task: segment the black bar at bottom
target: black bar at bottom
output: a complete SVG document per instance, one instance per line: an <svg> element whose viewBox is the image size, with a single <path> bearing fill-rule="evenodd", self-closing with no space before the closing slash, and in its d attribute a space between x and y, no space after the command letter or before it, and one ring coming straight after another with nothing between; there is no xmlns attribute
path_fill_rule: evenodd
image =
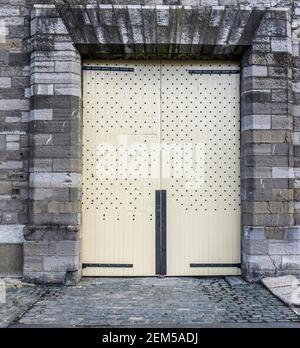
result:
<svg viewBox="0 0 300 348"><path fill-rule="evenodd" d="M229 268L233 267L238 268L242 267L240 263L191 263L190 265L191 269L193 267L195 268L200 267L198 268L203 267L201 268L205 267L210 268L208 267L215 268L219 268L217 267L224 268L229 267Z"/></svg>
<svg viewBox="0 0 300 348"><path fill-rule="evenodd" d="M155 190L155 219L156 241L156 275L166 275L167 270L166 259L166 232L167 228L166 223L166 190Z"/></svg>
<svg viewBox="0 0 300 348"><path fill-rule="evenodd" d="M94 267L95 268L132 268L133 266L133 264L113 264L95 263L83 263L82 266L83 269L88 268Z"/></svg>

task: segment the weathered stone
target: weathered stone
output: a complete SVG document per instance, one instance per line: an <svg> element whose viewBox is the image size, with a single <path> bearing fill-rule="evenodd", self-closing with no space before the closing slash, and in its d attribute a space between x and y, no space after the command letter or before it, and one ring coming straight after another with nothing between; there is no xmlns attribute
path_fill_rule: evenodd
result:
<svg viewBox="0 0 300 348"><path fill-rule="evenodd" d="M292 240L297 239L295 240L300 240L300 227L298 226L292 226L290 227L286 227L284 230L284 238L288 240Z"/></svg>
<svg viewBox="0 0 300 348"><path fill-rule="evenodd" d="M68 173L35 173L31 176L30 180L31 179L30 183L31 187L52 187L56 188L65 187L76 187L80 185L80 175L76 173L70 173L66 172Z"/></svg>
<svg viewBox="0 0 300 348"><path fill-rule="evenodd" d="M47 272L57 272L76 271L78 268L77 262L78 258L75 256L45 256L44 259L44 270Z"/></svg>
<svg viewBox="0 0 300 348"><path fill-rule="evenodd" d="M265 230L265 235L266 239L277 240L283 240L284 236L284 228L282 227L266 227Z"/></svg>
<svg viewBox="0 0 300 348"><path fill-rule="evenodd" d="M273 241L271 240L269 244L269 253L273 255L299 255L300 253L300 245L299 241Z"/></svg>
<svg viewBox="0 0 300 348"><path fill-rule="evenodd" d="M80 251L79 246L79 241L63 241L57 244L57 252L59 256L70 256L79 255Z"/></svg>
<svg viewBox="0 0 300 348"><path fill-rule="evenodd" d="M243 252L249 255L266 255L268 252L268 245L269 245L267 240L258 240L252 239L250 240L244 240L242 247Z"/></svg>
<svg viewBox="0 0 300 348"><path fill-rule="evenodd" d="M282 258L282 267L283 269L291 272L296 271L300 272L300 254L296 255L283 255Z"/></svg>
<svg viewBox="0 0 300 348"><path fill-rule="evenodd" d="M225 277L226 282L233 288L247 285L247 283L240 277L232 276L229 276Z"/></svg>
<svg viewBox="0 0 300 348"><path fill-rule="evenodd" d="M24 239L23 233L24 225L12 224L14 225L7 224L5 225L0 225L0 244L5 244L23 243Z"/></svg>
<svg viewBox="0 0 300 348"><path fill-rule="evenodd" d="M287 275L289 276L284 276L276 278L272 277L262 279L262 283L276 296L282 300L285 303L290 306L299 306L300 304L299 291L300 293L300 282L295 276Z"/></svg>
<svg viewBox="0 0 300 348"><path fill-rule="evenodd" d="M27 256L36 256L55 255L56 253L56 247L57 243L56 242L38 241L40 242L34 241L32 242L26 242L24 245L24 255Z"/></svg>

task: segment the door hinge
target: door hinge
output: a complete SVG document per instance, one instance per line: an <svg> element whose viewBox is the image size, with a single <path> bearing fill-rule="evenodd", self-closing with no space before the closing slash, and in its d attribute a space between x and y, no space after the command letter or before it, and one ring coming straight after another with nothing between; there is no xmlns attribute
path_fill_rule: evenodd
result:
<svg viewBox="0 0 300 348"><path fill-rule="evenodd" d="M191 263L190 266L192 268L228 268L241 268L241 264L239 263Z"/></svg>
<svg viewBox="0 0 300 348"><path fill-rule="evenodd" d="M82 266L83 269L88 268L132 268L133 266L133 264L121 264L97 263L83 263Z"/></svg>
<svg viewBox="0 0 300 348"><path fill-rule="evenodd" d="M112 67L94 66L83 66L83 70L100 71L104 71L121 72L134 72L134 68L122 67Z"/></svg>
<svg viewBox="0 0 300 348"><path fill-rule="evenodd" d="M240 70L218 70L214 69L216 70L188 70L188 73L191 74L205 74L212 75L233 74L239 74L240 72Z"/></svg>

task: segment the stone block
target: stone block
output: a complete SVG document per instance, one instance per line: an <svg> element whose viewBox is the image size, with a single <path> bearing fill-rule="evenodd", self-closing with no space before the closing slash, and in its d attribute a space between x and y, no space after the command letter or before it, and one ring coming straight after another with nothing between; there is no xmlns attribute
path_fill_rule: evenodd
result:
<svg viewBox="0 0 300 348"><path fill-rule="evenodd" d="M52 219L52 223L64 225L75 225L80 223L80 214L76 213L61 213L59 214L53 214ZM42 220L43 222L43 217Z"/></svg>
<svg viewBox="0 0 300 348"><path fill-rule="evenodd" d="M282 268L285 270L289 270L291 271L296 270L300 270L300 254L296 255L283 255L282 258Z"/></svg>
<svg viewBox="0 0 300 348"><path fill-rule="evenodd" d="M54 42L54 49L60 51L66 52L67 51L75 51L75 48L73 43L71 42Z"/></svg>
<svg viewBox="0 0 300 348"><path fill-rule="evenodd" d="M250 240L265 240L264 229L264 227L259 227L245 226L244 229L244 238Z"/></svg>
<svg viewBox="0 0 300 348"><path fill-rule="evenodd" d="M12 186L11 182L0 182L0 195L6 194L4 195L10 195L11 193Z"/></svg>
<svg viewBox="0 0 300 348"><path fill-rule="evenodd" d="M15 243L11 244L11 243L4 244L0 243L0 277L18 277L22 275L23 269L23 243Z"/></svg>
<svg viewBox="0 0 300 348"><path fill-rule="evenodd" d="M74 271L78 270L79 265L78 267L79 258L76 256L45 256L44 259L44 271L49 272L59 272Z"/></svg>
<svg viewBox="0 0 300 348"><path fill-rule="evenodd" d="M274 277L269 277L262 279L262 283L269 289L274 289L272 288L291 286L295 284L296 285L300 285L300 281L292 275L286 275L288 276Z"/></svg>
<svg viewBox="0 0 300 348"><path fill-rule="evenodd" d="M270 240L269 247L269 254L272 255L300 255L300 245L299 241L295 240L296 241L282 241Z"/></svg>
<svg viewBox="0 0 300 348"><path fill-rule="evenodd" d="M291 129L292 127L293 122L291 118L292 117L277 115L272 115L272 129Z"/></svg>
<svg viewBox="0 0 300 348"><path fill-rule="evenodd" d="M256 143L284 143L288 139L286 131L276 130L254 130L252 133L251 142Z"/></svg>
<svg viewBox="0 0 300 348"><path fill-rule="evenodd" d="M58 243L57 244L57 254L60 256L79 256L80 252L80 248L79 241L62 241Z"/></svg>
<svg viewBox="0 0 300 348"><path fill-rule="evenodd" d="M1 7L1 16L6 17L19 17L21 13L20 12L20 8L18 6L14 6L2 4Z"/></svg>
<svg viewBox="0 0 300 348"><path fill-rule="evenodd" d="M282 39L272 38L271 41L271 50L274 52L286 52L291 53L292 51L291 42L287 39Z"/></svg>
<svg viewBox="0 0 300 348"><path fill-rule="evenodd" d="M20 122L20 118L18 117L6 117L5 119L5 123L16 123Z"/></svg>
<svg viewBox="0 0 300 348"><path fill-rule="evenodd" d="M31 161L30 166L30 171L33 172L51 172L52 170L52 159L35 159Z"/></svg>
<svg viewBox="0 0 300 348"><path fill-rule="evenodd" d="M17 224L19 222L18 219L18 214L17 212L13 212L9 211L8 213L7 211L2 213L2 223L9 224Z"/></svg>
<svg viewBox="0 0 300 348"><path fill-rule="evenodd" d="M264 77L268 76L268 68L267 66L255 65L251 65L253 66L246 67L244 68L243 73L244 78L255 76L260 77Z"/></svg>
<svg viewBox="0 0 300 348"><path fill-rule="evenodd" d="M284 144L271 144L271 153L275 155L285 156L288 157L290 149L289 146L290 145L286 143Z"/></svg>
<svg viewBox="0 0 300 348"><path fill-rule="evenodd" d="M56 61L55 64L55 70L56 72L69 73L74 73L80 75L81 73L81 64L70 61L69 62L67 61L61 62L63 61Z"/></svg>
<svg viewBox="0 0 300 348"><path fill-rule="evenodd" d="M62 159L54 159L53 162L53 171L56 172L64 172L69 171L73 172L76 171L80 172L81 165L79 159L68 159L70 160Z"/></svg>
<svg viewBox="0 0 300 348"><path fill-rule="evenodd" d="M276 269L280 268L281 262L281 257L277 258L273 256L272 257L265 255L247 255L243 254L243 258L245 266L249 273L256 272L264 272L275 273ZM261 278L263 275L262 273Z"/></svg>
<svg viewBox="0 0 300 348"><path fill-rule="evenodd" d="M272 277L263 279L262 282L270 291L282 301L289 306L300 306L300 296L299 298L300 290L300 281L296 277L291 275L286 276L278 277L279 278Z"/></svg>
<svg viewBox="0 0 300 348"><path fill-rule="evenodd" d="M286 227L284 230L284 239L289 240L300 240L300 227L298 226L294 226L290 227Z"/></svg>
<svg viewBox="0 0 300 348"><path fill-rule="evenodd" d="M33 85L32 92L32 94L43 95L53 95L54 93L54 85L52 84L35 84L37 85Z"/></svg>
<svg viewBox="0 0 300 348"><path fill-rule="evenodd" d="M32 76L32 83L37 84L71 84L75 84L80 85L81 81L81 78L79 74L69 73L33 73ZM1 103L0 105L0 110L1 108Z"/></svg>
<svg viewBox="0 0 300 348"><path fill-rule="evenodd" d="M0 170L7 170L22 169L23 167L23 162L21 161L0 161Z"/></svg>
<svg viewBox="0 0 300 348"><path fill-rule="evenodd" d="M294 176L294 169L289 167L273 167L272 170L272 177L275 178L293 178Z"/></svg>
<svg viewBox="0 0 300 348"><path fill-rule="evenodd" d="M58 214L60 213L59 206L59 202L53 201L52 201L47 204L47 211L50 213Z"/></svg>
<svg viewBox="0 0 300 348"><path fill-rule="evenodd" d="M46 256L55 255L56 253L57 242L51 241L32 241L30 242L28 241L24 243L24 256L29 256L33 257L40 256Z"/></svg>
<svg viewBox="0 0 300 348"><path fill-rule="evenodd" d="M31 257L33 256L25 256L24 254L24 269L23 267L24 272L42 272L43 270L43 257L41 256Z"/></svg>
<svg viewBox="0 0 300 348"><path fill-rule="evenodd" d="M273 154L271 155L265 155L267 156L262 155L248 156L243 158L241 162L243 164L248 167L269 167L280 166L285 167L283 166L288 166L289 162L288 157L286 156L280 156Z"/></svg>
<svg viewBox="0 0 300 348"><path fill-rule="evenodd" d="M275 240L283 240L284 238L284 227L274 226L270 227L265 227L265 237L266 239Z"/></svg>
<svg viewBox="0 0 300 348"><path fill-rule="evenodd" d="M81 90L80 86L77 86L73 84L55 84L54 89L55 96L56 95L66 95L80 97L81 95Z"/></svg>
<svg viewBox="0 0 300 348"><path fill-rule="evenodd" d="M52 120L53 118L53 109L36 109L30 111L30 121L41 120L41 121Z"/></svg>
<svg viewBox="0 0 300 348"><path fill-rule="evenodd" d="M251 115L247 116L244 116L242 119L242 131L246 130L257 129L270 129L271 127L271 116L269 115Z"/></svg>
<svg viewBox="0 0 300 348"><path fill-rule="evenodd" d="M56 272L50 271L52 272L44 272L43 275L43 279L42 283L47 284L64 284L66 275L66 272Z"/></svg>
<svg viewBox="0 0 300 348"><path fill-rule="evenodd" d="M28 271L24 271L23 276L23 280L24 282L33 283L42 284L44 281L44 273L42 272L38 272L32 271L34 272Z"/></svg>
<svg viewBox="0 0 300 348"><path fill-rule="evenodd" d="M40 226L26 226L24 230L24 236L27 241L54 241L75 240L79 240L80 235L79 234L79 229L78 225L76 226L65 226L45 225Z"/></svg>
<svg viewBox="0 0 300 348"><path fill-rule="evenodd" d="M77 270L79 271L69 272L68 273L67 271L65 280L64 284L67 286L70 286L75 285L80 281L81 277L81 270Z"/></svg>
<svg viewBox="0 0 300 348"><path fill-rule="evenodd" d="M0 77L0 88L11 88L11 77Z"/></svg>
<svg viewBox="0 0 300 348"><path fill-rule="evenodd" d="M78 173L33 173L30 177L30 187L43 188L55 188L72 187L76 187L80 186L80 178L82 176Z"/></svg>
<svg viewBox="0 0 300 348"><path fill-rule="evenodd" d="M63 202L59 203L59 212L60 214L67 213L75 213L75 214L80 212L80 208L76 202Z"/></svg>
<svg viewBox="0 0 300 348"><path fill-rule="evenodd" d="M1 100L0 101L0 109L1 111L18 110L24 111L29 110L29 101L26 99L3 99Z"/></svg>
<svg viewBox="0 0 300 348"><path fill-rule="evenodd" d="M0 151L1 151L5 150L6 144L6 138L5 134L0 134Z"/></svg>
<svg viewBox="0 0 300 348"><path fill-rule="evenodd" d="M247 285L247 284L241 277L233 276L227 276L226 278L225 276L225 281L229 284L231 288L234 288Z"/></svg>
<svg viewBox="0 0 300 348"><path fill-rule="evenodd" d="M9 151L19 151L20 149L20 144L16 142L10 142L6 144L6 150Z"/></svg>
<svg viewBox="0 0 300 348"><path fill-rule="evenodd" d="M31 198L34 200L39 201L41 200L52 199L56 201L68 201L70 198L69 188L54 188L56 189L50 188L49 189L43 188L35 188L31 194Z"/></svg>
<svg viewBox="0 0 300 348"><path fill-rule="evenodd" d="M54 70L55 62L51 61L41 61L32 60L31 63L30 67L31 69L31 73L40 73L44 72L45 73L49 73L54 72Z"/></svg>
<svg viewBox="0 0 300 348"><path fill-rule="evenodd" d="M278 37L281 38L277 40L281 41L279 40L285 41L286 39L285 37L287 33L286 24L286 20L282 19L266 19L268 20L263 20L256 34L258 35L276 37L274 38Z"/></svg>
<svg viewBox="0 0 300 348"><path fill-rule="evenodd" d="M244 253L251 255L266 255L268 252L268 240L256 240L254 239L252 240L247 239L243 241L242 245L242 249Z"/></svg>

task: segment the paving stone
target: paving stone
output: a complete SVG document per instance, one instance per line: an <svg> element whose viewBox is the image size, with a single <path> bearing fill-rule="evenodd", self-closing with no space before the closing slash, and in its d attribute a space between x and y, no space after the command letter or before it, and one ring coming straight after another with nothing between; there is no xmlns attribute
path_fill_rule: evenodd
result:
<svg viewBox="0 0 300 348"><path fill-rule="evenodd" d="M148 326L183 326L224 323L272 323L277 322L300 323L300 319L297 314L287 307L260 284L250 284L246 283L242 286L230 286L224 278L99 278L85 278L77 286L59 287L51 287L46 295L24 314L18 323L24 325L101 326L133 326L137 325Z"/></svg>
<svg viewBox="0 0 300 348"><path fill-rule="evenodd" d="M44 294L46 290L42 288L30 286L27 284L18 283L14 282L6 282L6 301L2 305L0 302L0 328L6 327L10 324L15 320L26 310Z"/></svg>
<svg viewBox="0 0 300 348"><path fill-rule="evenodd" d="M247 285L247 284L241 277L231 276L227 276L229 277L225 277L226 282L232 287Z"/></svg>
<svg viewBox="0 0 300 348"><path fill-rule="evenodd" d="M262 280L262 283L276 296L282 301L286 304L290 306L300 306L300 281L295 276L287 275L288 276L277 277L279 278L272 277L266 278Z"/></svg>
<svg viewBox="0 0 300 348"><path fill-rule="evenodd" d="M291 275L286 275L288 276L276 277L269 277L262 279L262 283L268 288L272 289L273 288L290 286L294 284L300 284L300 282L296 277Z"/></svg>

